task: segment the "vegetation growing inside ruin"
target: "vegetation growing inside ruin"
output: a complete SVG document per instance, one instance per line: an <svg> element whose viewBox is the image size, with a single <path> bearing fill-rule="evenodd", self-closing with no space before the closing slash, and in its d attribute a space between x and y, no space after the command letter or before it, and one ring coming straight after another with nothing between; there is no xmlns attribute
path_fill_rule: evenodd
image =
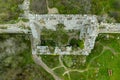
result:
<svg viewBox="0 0 120 80"><path fill-rule="evenodd" d="M64 30L52 31L54 30L48 30L44 29L47 30L45 32L43 31L41 32L44 32L42 36L41 35L41 40L43 40L41 44L42 45L55 46L55 45L58 46L66 45L68 41L69 36L67 34Z"/></svg>
<svg viewBox="0 0 120 80"><path fill-rule="evenodd" d="M73 49L79 48L82 49L84 48L84 41L79 39L72 38L69 43L71 47L72 45Z"/></svg>
<svg viewBox="0 0 120 80"><path fill-rule="evenodd" d="M16 22L14 21L17 20L20 14L21 12L22 14L22 12L19 7L19 4L22 4L23 0L0 0L0 23L9 23L7 22L12 23Z"/></svg>
<svg viewBox="0 0 120 80"><path fill-rule="evenodd" d="M83 49L84 47L84 41L79 39L80 32L78 31L80 30L71 30L71 31L63 29L66 27L62 24L58 24L56 30L48 29L44 28L42 29L41 38L41 45L44 46L55 47L56 46L61 47L68 46L72 46L73 50Z"/></svg>
<svg viewBox="0 0 120 80"><path fill-rule="evenodd" d="M65 31L63 27L62 29L63 25L62 24L58 24L58 26L56 30L46 29L47 28L42 29L42 33L41 40L42 40L41 45L42 45L46 46L44 45L49 46L61 46L59 47L67 45L69 37L69 34L68 36L66 29Z"/></svg>
<svg viewBox="0 0 120 80"><path fill-rule="evenodd" d="M120 37L120 34L99 34L99 35L96 40L95 47L92 51L89 56L73 55L67 56L69 55L64 55L61 59L64 65L65 66L66 66L70 74L70 76L71 80L80 80L78 79L85 80L102 80L100 79L105 80L119 80L120 76L119 78L120 71L119 66L120 68L119 64L120 60L119 56L120 58L120 39L119 41ZM60 67L56 69L55 68L54 72L63 79L66 80L70 80L67 74L68 73L64 74L66 73L64 72L68 72L62 67ZM57 60L51 61L47 62L49 65L55 63L54 65L56 64L55 61ZM50 57L48 56L46 56L46 58L44 60ZM52 59L54 59L57 57L52 57ZM58 55L57 59L59 57ZM61 64L57 65L60 66L60 65ZM68 78L65 77L67 76Z"/></svg>

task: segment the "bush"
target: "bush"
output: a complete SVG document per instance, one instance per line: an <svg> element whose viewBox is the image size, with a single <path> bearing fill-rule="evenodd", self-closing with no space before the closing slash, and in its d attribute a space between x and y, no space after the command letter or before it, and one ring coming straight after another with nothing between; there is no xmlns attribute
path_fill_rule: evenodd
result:
<svg viewBox="0 0 120 80"><path fill-rule="evenodd" d="M79 39L72 38L69 43L72 47L73 45L73 48L77 48L78 47L82 49L84 48L84 44L83 40L79 40Z"/></svg>

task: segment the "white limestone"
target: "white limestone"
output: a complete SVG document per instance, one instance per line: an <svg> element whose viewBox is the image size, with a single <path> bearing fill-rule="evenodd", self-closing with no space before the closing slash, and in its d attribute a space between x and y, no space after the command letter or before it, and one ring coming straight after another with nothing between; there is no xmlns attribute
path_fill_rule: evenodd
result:
<svg viewBox="0 0 120 80"><path fill-rule="evenodd" d="M73 52L71 47L66 47L66 51L61 51L56 45L54 53L58 54L76 54L89 55L89 54L94 47L95 42L96 38L97 37L99 33L120 33L120 24L118 23L102 23L98 23L96 15L84 15L78 14L74 15L72 14L68 15L58 14L45 14L41 15L37 14L31 14L29 10L30 0L24 0L24 3L23 3L21 8L24 10L24 14L23 17L29 19L29 22L27 23L20 22L16 24L8 24L0 25L0 33L26 33L24 34L32 33L32 39L33 37L31 44L32 42L32 52L34 55L35 51L39 51L42 55L42 53L50 54L50 52L48 46L41 46L40 43L41 42L40 37L40 33L42 28L45 27L48 29L56 30L57 24L64 24L65 26L64 30L80 30L79 40L80 39L84 39L84 49L76 51L74 51ZM21 24L25 26L26 27L22 27ZM29 27L31 30L31 31L27 28ZM5 26L4 28L3 30L3 26ZM72 53L70 52L72 51Z"/></svg>

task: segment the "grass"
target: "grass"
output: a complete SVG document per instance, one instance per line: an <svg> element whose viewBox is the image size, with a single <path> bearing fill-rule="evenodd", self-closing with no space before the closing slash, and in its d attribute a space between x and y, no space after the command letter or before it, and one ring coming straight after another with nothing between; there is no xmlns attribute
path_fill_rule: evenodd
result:
<svg viewBox="0 0 120 80"><path fill-rule="evenodd" d="M100 43L102 43L104 45L108 46L113 49L116 50L114 51L119 53L120 51L120 47L119 49L120 43L120 42L118 38L120 37L120 35L118 34L101 34L103 35L99 35L103 38L100 40L99 39ZM107 39L107 35L110 37L108 38Z"/></svg>
<svg viewBox="0 0 120 80"><path fill-rule="evenodd" d="M119 68L120 67L119 64L120 58L119 60L120 54L118 54L114 56L113 53L108 50L104 51L104 52L99 58L95 59L91 65L92 69L93 67L94 69L94 70L88 72L89 74L87 75L89 75L88 79L92 80L94 78L95 79L96 77L96 80L102 80L100 79L105 80L119 80L120 77L119 76L120 71ZM113 72L112 76L109 76L108 74L108 70L112 70ZM100 69L98 70L99 71L95 73L96 69L95 71L95 67L96 68ZM93 66L96 64L100 64L96 66L97 67ZM92 76L93 77L90 76L91 74ZM98 76L95 76L96 75Z"/></svg>
<svg viewBox="0 0 120 80"><path fill-rule="evenodd" d="M91 80L94 78L95 79L96 78L98 80L102 79L102 80L109 80L109 75L108 75L108 71L107 70L110 69L110 67L112 67L112 66L108 66L109 63L110 61L109 60L110 60L111 57L111 52L110 51L105 51L102 56L99 57L99 58L96 59L93 62L90 67L95 68L92 71L89 71L90 72L89 75L92 75L88 77L90 79L91 78ZM99 64L99 66L98 65L95 66L95 64ZM98 68L98 71L97 71L97 68ZM109 61L109 62L108 61ZM92 66L93 65L93 66Z"/></svg>
<svg viewBox="0 0 120 80"><path fill-rule="evenodd" d="M5 0L0 0L0 23L15 23L19 16L19 14L23 12L24 11L20 10L21 9L17 6L20 4L22 4L23 0L9 0L3 1Z"/></svg>
<svg viewBox="0 0 120 80"><path fill-rule="evenodd" d="M119 77L120 71L120 64L119 66L120 59L120 55L119 46L120 42L118 38L120 35L120 34L101 34L97 37L94 49L92 51L89 56L82 56L78 55L80 56L75 55L69 56L63 56L63 58L62 60L64 64L67 68L72 70L73 69L83 70L87 68L88 70L89 71L82 72L80 73L75 71L71 72L70 71L70 76L71 80L119 80L120 76ZM51 68L53 68L59 65L60 67L58 58L55 54L55 56L46 56L46 57L43 55L41 56L44 62ZM54 72L60 77L64 80L69 80L68 76L66 73L64 76L62 75L65 71L63 67L61 68L55 69ZM112 74L110 77L108 71L111 70L112 70ZM82 62L84 60L86 60L83 67ZM108 38L105 36L109 35L109 38ZM104 48L108 46L110 48ZM89 68L88 66L89 64Z"/></svg>
<svg viewBox="0 0 120 80"><path fill-rule="evenodd" d="M72 80L86 80L86 73L73 72L70 73L71 79Z"/></svg>
<svg viewBox="0 0 120 80"><path fill-rule="evenodd" d="M62 68L58 68L54 70L55 73L63 79L66 78L61 74L63 74L65 70L62 66Z"/></svg>
<svg viewBox="0 0 120 80"><path fill-rule="evenodd" d="M89 1L84 2L86 1L84 0L73 0L75 1L69 0L63 0L65 1L57 0L48 0L49 4L49 7L53 8L53 7L57 8L60 14L90 14L101 15L105 15L105 14L109 15L109 16L114 18L116 21L116 22L120 22L120 1L118 0L100 0L102 1L96 0L91 0L89 4ZM109 21L110 19L108 18L107 20ZM90 7L90 12L89 10ZM92 6L89 6L90 5Z"/></svg>
<svg viewBox="0 0 120 80"><path fill-rule="evenodd" d="M55 31L50 29L43 29L41 34L42 34L41 38L44 41L44 43L41 42L42 43L42 45L55 46L57 45L57 46L64 46L67 45L68 42L68 39L69 39L69 35L67 34L67 31L63 29L58 29ZM47 41L47 40L49 40ZM51 43L51 42L53 42ZM48 42L49 41L49 42ZM53 43L53 44L52 43Z"/></svg>
<svg viewBox="0 0 120 80"><path fill-rule="evenodd" d="M70 68L71 67L73 66L73 62L72 57L68 56L64 56L63 59L64 64L65 66Z"/></svg>
<svg viewBox="0 0 120 80"><path fill-rule="evenodd" d="M4 54L5 56L1 58L0 59L0 80L41 80L39 79L46 80L54 80L52 76L48 73L41 67L40 66L35 64L32 58L31 47L30 49L31 45L30 41L27 37L27 35L23 36L25 35L9 35L5 34L7 35L0 35L0 40L2 37L2 41L0 43L10 38L14 38L17 39L17 42L14 42L18 45L17 46L21 46L19 45L24 43L27 48L26 47L23 51L17 52L14 54L12 54L12 53L8 55ZM3 52L0 52L0 56L2 53ZM18 48L20 47L16 47Z"/></svg>
<svg viewBox="0 0 120 80"><path fill-rule="evenodd" d="M22 63L24 63L20 65L23 66L24 66L28 64L33 64L34 62L32 58L32 54L31 53L30 55L31 51L29 48L30 52L26 51L24 51L24 54L20 54L17 56L21 56L26 58L23 58Z"/></svg>
<svg viewBox="0 0 120 80"><path fill-rule="evenodd" d="M96 54L97 54L96 56L100 54L101 54L100 56L99 56L92 61L92 63L91 63L89 68L92 68L87 72L88 76L87 78L90 80L102 80L100 79L105 80L119 80L120 77L119 76L120 71L119 68L120 66L119 65L120 57L119 59L120 55L120 51L118 50L119 51L115 51L118 49L119 45L119 40L116 38L120 36L120 34L100 34L97 40L98 41L100 41L98 42L104 45L102 46L107 46L111 48L109 51L109 49L105 49L105 50L102 54L101 53L102 49L100 49L101 51L97 50ZM98 49L100 48L97 48L96 47L95 45L95 49L94 49L90 55L89 57L88 55L88 62L95 57L94 52L96 49ZM112 72L112 76L109 76L108 71L108 70L112 70L113 74ZM110 37L109 39L105 37L107 36L105 35L109 35ZM110 50L116 50L114 51L118 53L114 53ZM96 45L98 46L101 44Z"/></svg>
<svg viewBox="0 0 120 80"><path fill-rule="evenodd" d="M112 17L118 22L120 22L120 1L118 0L100 0L102 1L96 0L92 0L91 3L92 5L91 10L91 14L102 15L107 14L111 17Z"/></svg>
<svg viewBox="0 0 120 80"><path fill-rule="evenodd" d="M119 80L119 75L120 71L119 68L120 54L119 54L120 52L118 48L119 48L119 39L116 39L120 36L119 34L100 34L97 39L96 42L95 47L92 51L92 53L90 55L86 57L86 61L85 66L82 67L84 68L80 68L83 66L81 64L80 66L82 60L81 58L83 57L77 56L64 56L63 59L64 65L68 67L69 68L74 69L83 69L86 68L87 65L90 64L89 68L89 70L87 72L83 73L74 72L70 72L71 76L71 80L102 80L100 79L105 80ZM58 68L60 69L56 69L55 71L59 76L63 78L63 76L61 76L64 71L63 68ZM106 50L102 53L103 49L104 51L104 46L107 46L114 50L115 50L116 54L115 54L108 49ZM108 74L108 70L112 70L113 71L112 76L109 76ZM108 35L111 37L107 38L106 38L106 35ZM75 59L75 64L73 64L73 60ZM91 64L89 62L93 59L92 63ZM97 56L98 56L97 58L93 58ZM53 62L52 60L51 62ZM72 65L71 63L72 61Z"/></svg>
<svg viewBox="0 0 120 80"><path fill-rule="evenodd" d="M58 61L59 58L58 57L60 56L56 55L48 55L50 56L46 55L41 55L43 61L51 68L53 68L59 66L59 59Z"/></svg>
<svg viewBox="0 0 120 80"><path fill-rule="evenodd" d="M66 55L64 56L63 57L63 62L66 67L73 69L85 69L86 67L86 65L84 61L86 60L86 57L81 55L82 56L76 55L67 55L69 56Z"/></svg>
<svg viewBox="0 0 120 80"><path fill-rule="evenodd" d="M92 58L96 57L96 56L100 55L101 51L102 53L103 47L103 46L96 42L95 45L94 49L92 51L89 56L86 57L86 64L88 64Z"/></svg>
<svg viewBox="0 0 120 80"><path fill-rule="evenodd" d="M41 45L44 46L48 46L54 48L56 47L54 46L57 46L61 48L62 47L68 46L72 46L73 50L83 49L84 47L84 40L80 40L79 37L80 32L78 30L74 30L70 32L70 31L64 29L64 25L63 24L59 24L58 23L57 28L58 29L54 30L43 28L41 32ZM53 53L53 50L49 50L52 51Z"/></svg>
<svg viewBox="0 0 120 80"><path fill-rule="evenodd" d="M51 8L56 7L58 9L60 14L74 14L85 13L84 9L83 11L84 5L83 7L81 2L83 1L74 0L76 1L68 0L63 0L65 1L57 0L48 0L49 4L50 9Z"/></svg>

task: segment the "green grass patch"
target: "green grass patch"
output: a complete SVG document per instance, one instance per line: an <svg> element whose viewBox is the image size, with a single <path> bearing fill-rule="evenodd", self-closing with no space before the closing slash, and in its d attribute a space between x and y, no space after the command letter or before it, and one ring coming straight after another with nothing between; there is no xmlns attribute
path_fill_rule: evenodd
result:
<svg viewBox="0 0 120 80"><path fill-rule="evenodd" d="M23 0L0 0L0 23L15 23L18 18L20 13L23 13L23 11L19 9L21 8L18 7L19 4L22 4Z"/></svg>
<svg viewBox="0 0 120 80"><path fill-rule="evenodd" d="M86 57L86 64L89 63L90 60L95 57L101 54L102 50L103 50L103 46L100 44L96 42L95 45L94 49L92 51L89 55L89 56Z"/></svg>
<svg viewBox="0 0 120 80"><path fill-rule="evenodd" d="M72 80L86 80L86 73L85 72L83 73L76 72L72 72L70 73L71 79Z"/></svg>
<svg viewBox="0 0 120 80"><path fill-rule="evenodd" d="M103 79L101 80L119 80L120 77L119 76L120 71L119 68L120 67L119 64L120 58L119 60L120 54L113 55L113 53L111 51L107 50L105 51L104 52L104 53L92 62L91 66L89 67L94 69L89 71L88 72L88 79L93 80L94 79L99 80ZM110 77L108 71L108 70L112 70L112 74Z"/></svg>
<svg viewBox="0 0 120 80"><path fill-rule="evenodd" d="M63 0L65 1L59 0L48 0L49 4L49 7L52 8L54 7L58 9L60 14L73 14L86 13L84 10L84 6L82 5L82 1L80 0L81 1L76 0L72 1L73 0Z"/></svg>
<svg viewBox="0 0 120 80"><path fill-rule="evenodd" d="M57 55L41 55L42 59L46 64L47 65L51 68L53 68L59 66L59 56Z"/></svg>
<svg viewBox="0 0 120 80"><path fill-rule="evenodd" d="M92 51L88 57L87 55L87 62L86 64L88 65L90 60L94 59L93 60L91 64L90 63L89 70L87 72L87 79L92 80L119 80L120 77L119 76L120 72L119 67L120 67L119 63L120 59L119 56L120 58L119 44L120 42L118 38L120 35L120 34L105 34L100 34L96 40L95 48ZM104 47L106 46L110 47L112 49L108 50L110 49L106 49L104 48L106 50L102 53L101 53L103 49L103 47L104 45ZM108 71L111 70L112 70L112 74L110 77ZM117 53L112 53L115 51ZM107 37L109 35L108 39ZM95 57L97 58L94 58Z"/></svg>
<svg viewBox="0 0 120 80"><path fill-rule="evenodd" d="M86 60L86 56L81 56L83 55L79 56L81 55L70 55L68 56L67 55L63 56L63 59L62 59L65 66L72 69L85 69L86 67L86 63L85 65Z"/></svg>
<svg viewBox="0 0 120 80"><path fill-rule="evenodd" d="M120 34L100 34L99 37L100 38L99 41L101 43L104 45L109 47L117 53L120 53L120 47L119 49L120 45L120 42L118 38L120 38ZM109 38L106 37L109 36Z"/></svg>
<svg viewBox="0 0 120 80"><path fill-rule="evenodd" d="M120 22L120 1L118 0L100 0L102 1L96 0L91 0L91 12L92 14L101 15L107 14L112 17L116 19L117 22Z"/></svg>
<svg viewBox="0 0 120 80"><path fill-rule="evenodd" d="M66 70L62 67L63 68L58 68L53 71L64 80L65 76L64 78L63 74L65 71Z"/></svg>

